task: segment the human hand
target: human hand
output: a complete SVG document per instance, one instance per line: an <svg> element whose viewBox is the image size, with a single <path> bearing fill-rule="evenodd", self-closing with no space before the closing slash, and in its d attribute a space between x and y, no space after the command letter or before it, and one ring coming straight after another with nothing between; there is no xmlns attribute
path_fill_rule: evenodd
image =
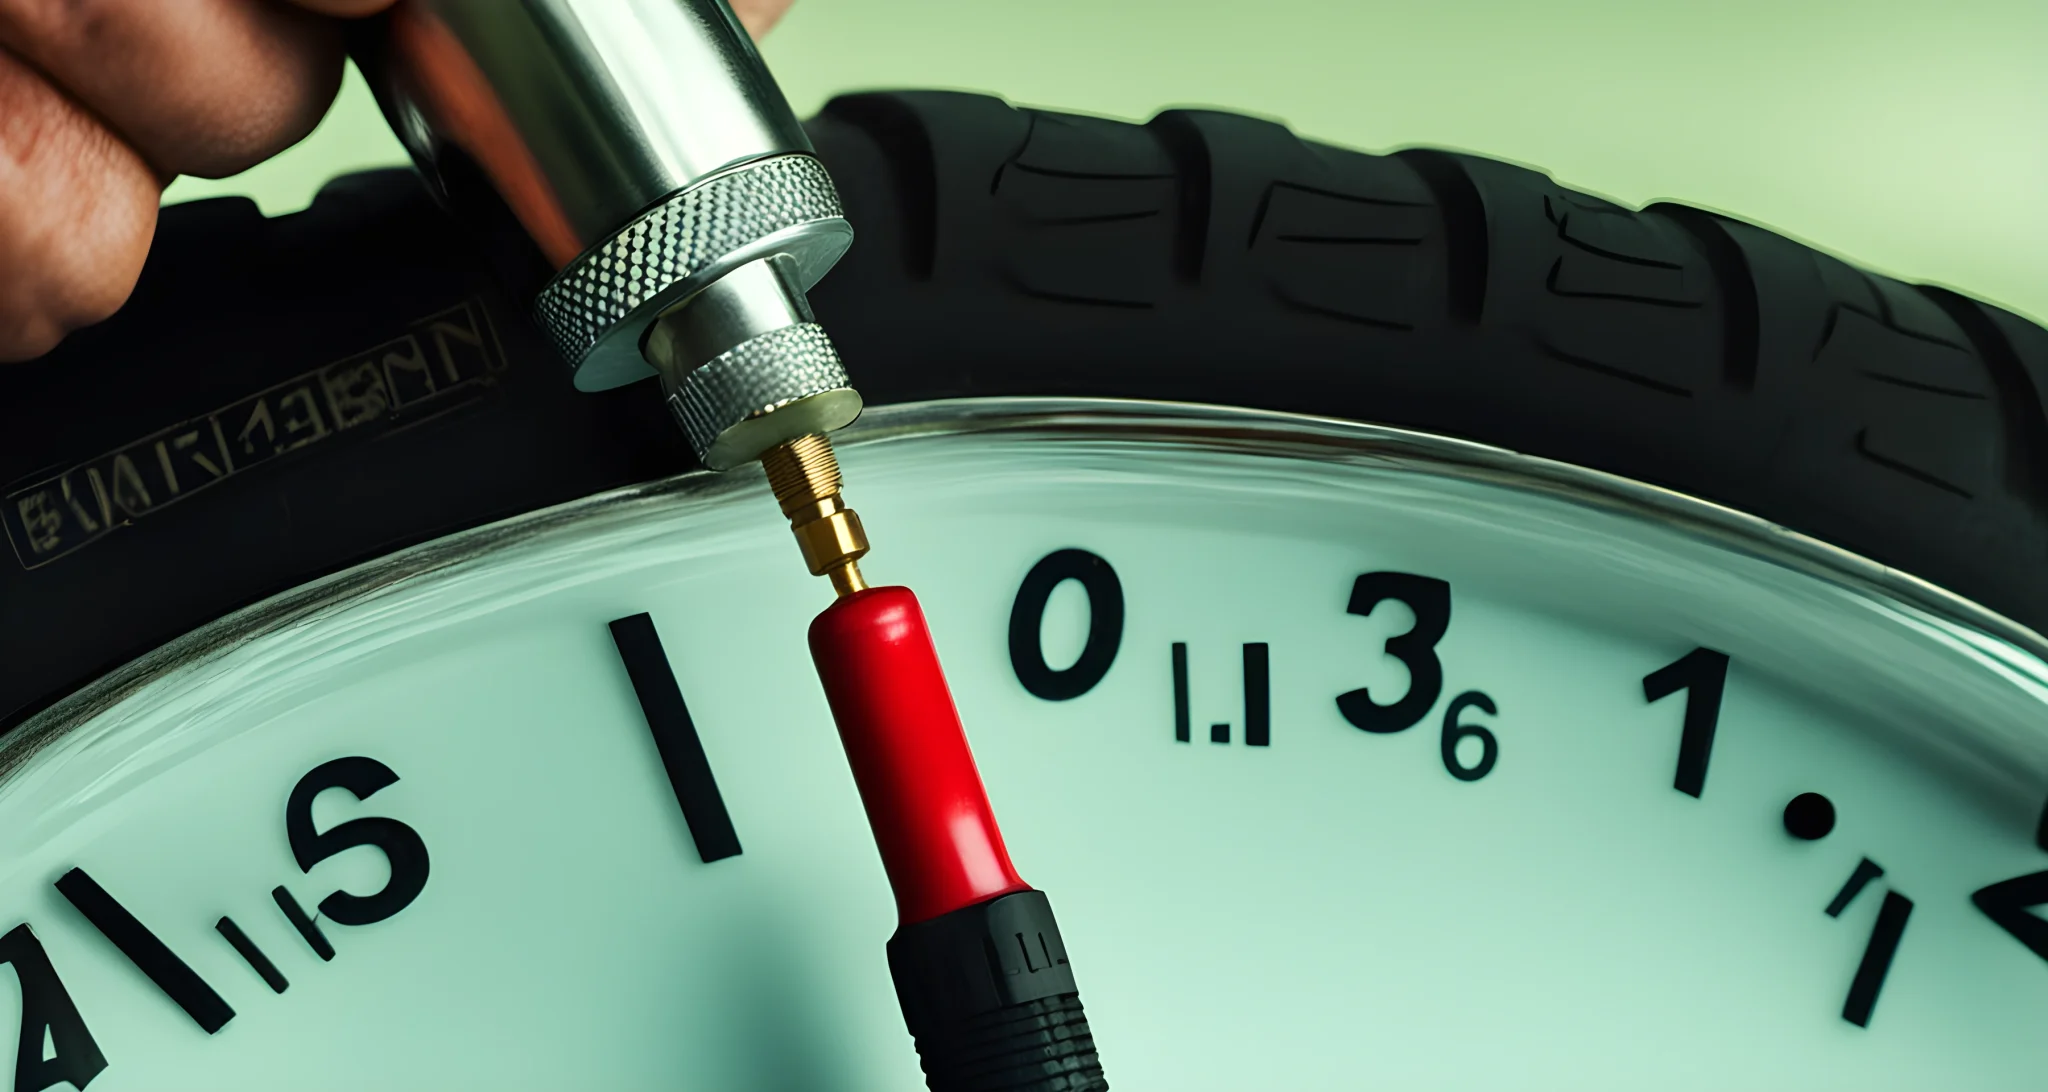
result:
<svg viewBox="0 0 2048 1092"><path fill-rule="evenodd" d="M180 173L215 179L241 171L300 141L317 123L338 91L344 55L341 19L365 16L389 7L395 0L0 0L0 361L27 360L50 350L68 333L113 314L133 289L152 239L162 188ZM779 18L792 0L731 0L742 23L757 39Z"/></svg>

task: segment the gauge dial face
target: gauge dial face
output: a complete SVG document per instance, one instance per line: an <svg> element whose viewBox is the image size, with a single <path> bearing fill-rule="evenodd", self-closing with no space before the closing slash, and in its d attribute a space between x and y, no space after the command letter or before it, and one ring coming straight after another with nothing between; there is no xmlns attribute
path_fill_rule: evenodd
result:
<svg viewBox="0 0 2048 1092"><path fill-rule="evenodd" d="M877 540L868 575L918 588L1017 866L1056 905L1108 1074L1128 1088L1625 1086L1694 1087L2020 1087L2048 1068L2048 857L2035 830L2048 784L2047 673L2027 633L1853 559L1700 504L1487 449L1329 422L1211 411L1010 405L885 412L842 451L850 492ZM893 905L803 641L829 589L805 576L758 481L684 479L570 506L418 549L243 613L23 726L8 741L0 826L0 1088L505 1087L908 1089L921 1081L883 962ZM630 657L666 664L688 716L636 692Z"/></svg>

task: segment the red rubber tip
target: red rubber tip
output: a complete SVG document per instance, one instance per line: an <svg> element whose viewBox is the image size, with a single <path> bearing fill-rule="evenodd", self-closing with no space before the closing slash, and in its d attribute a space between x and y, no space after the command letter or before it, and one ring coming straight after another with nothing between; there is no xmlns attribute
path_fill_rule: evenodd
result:
<svg viewBox="0 0 2048 1092"><path fill-rule="evenodd" d="M1008 893L1029 890L1010 861L964 735L923 614L914 594L906 587L874 587L841 598L814 620L809 631L810 647L904 923L919 922Z"/></svg>

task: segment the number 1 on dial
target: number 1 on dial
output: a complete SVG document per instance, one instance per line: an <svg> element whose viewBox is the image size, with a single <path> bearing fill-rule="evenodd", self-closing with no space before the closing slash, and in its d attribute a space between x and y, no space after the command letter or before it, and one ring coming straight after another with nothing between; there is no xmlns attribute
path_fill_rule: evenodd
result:
<svg viewBox="0 0 2048 1092"><path fill-rule="evenodd" d="M1843 1019L1859 1027L1868 1027L1878 997L1896 954L1914 905L1911 899L1894 891L1887 891L1852 983L1842 1014Z"/></svg>
<svg viewBox="0 0 2048 1092"><path fill-rule="evenodd" d="M1726 654L1699 646L1684 656L1644 677L1643 686L1646 702L1654 703L1681 690L1688 691L1674 788L1696 798L1702 794L1717 725L1729 659Z"/></svg>

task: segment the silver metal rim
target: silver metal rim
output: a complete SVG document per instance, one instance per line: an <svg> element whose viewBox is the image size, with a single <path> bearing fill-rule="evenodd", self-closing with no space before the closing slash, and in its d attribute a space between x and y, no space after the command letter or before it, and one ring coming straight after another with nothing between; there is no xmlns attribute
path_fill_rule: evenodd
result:
<svg viewBox="0 0 2048 1092"><path fill-rule="evenodd" d="M838 446L886 443L934 436L984 433L1171 443L1242 455L1373 465L1535 493L1588 508L1659 523L1702 541L1792 570L1865 598L1903 604L2048 663L2048 641L2034 630L1926 581L1768 521L1675 491L1490 445L1345 420L1201 404L1109 399L987 398L870 407L859 423L834 437ZM523 541L627 510L703 500L759 488L758 470L722 474L700 471L601 493L411 547L257 603L186 634L88 684L29 719L0 740L0 779L45 746L163 674L296 624L359 596L425 575Z"/></svg>

